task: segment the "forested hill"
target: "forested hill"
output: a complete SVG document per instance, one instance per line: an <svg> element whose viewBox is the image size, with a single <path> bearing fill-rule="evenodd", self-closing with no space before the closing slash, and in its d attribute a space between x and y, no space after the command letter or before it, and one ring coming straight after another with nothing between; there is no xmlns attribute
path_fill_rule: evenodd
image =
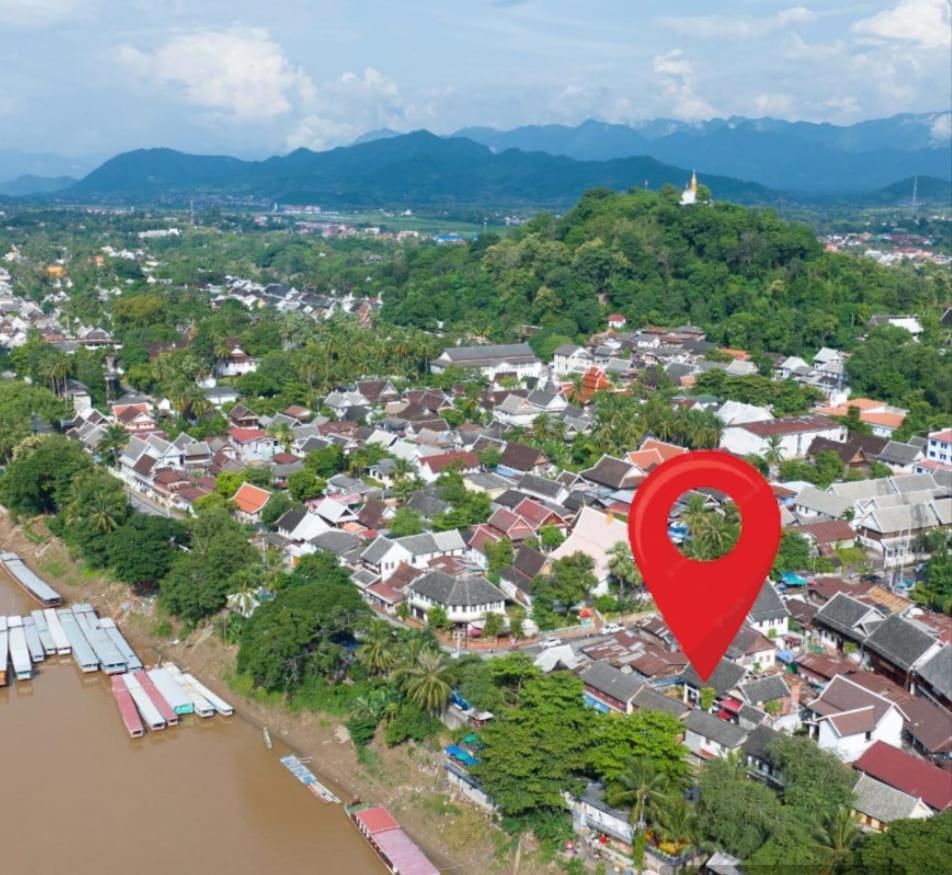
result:
<svg viewBox="0 0 952 875"><path fill-rule="evenodd" d="M529 207L568 208L588 188L601 185L617 190L646 186L658 190L665 184L686 185L692 171L667 165L647 157L632 157L609 161L579 161L560 156L511 150L496 154L486 146L461 138L441 138L423 130L322 152L299 149L286 156L251 162L222 156L195 156L167 149L138 150L115 156L59 196L66 199L177 203L202 195L227 199L252 198L289 203L313 203L328 207L432 207L476 206L484 208ZM703 181L722 199L762 203L776 202L780 196L757 184L720 176L706 176L698 166Z"/></svg>
<svg viewBox="0 0 952 875"><path fill-rule="evenodd" d="M677 192L616 194L606 190L592 190L562 219L541 215L503 240L489 234L466 246L422 248L401 253L381 278L385 316L398 323L433 329L440 323L498 339L517 336L524 325L541 326L544 332L532 342L549 347L603 330L608 312L623 312L634 325L693 323L707 328L711 340L742 349L800 354L823 345L849 348L874 312L922 312L951 298L947 274L925 277L912 271L881 268L871 261L826 253L807 227L785 223L771 210L752 210L725 203L680 207Z"/></svg>

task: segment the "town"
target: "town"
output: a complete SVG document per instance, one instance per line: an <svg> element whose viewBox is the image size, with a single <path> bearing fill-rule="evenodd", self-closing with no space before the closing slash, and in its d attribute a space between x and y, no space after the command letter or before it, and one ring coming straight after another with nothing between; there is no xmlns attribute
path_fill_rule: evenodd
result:
<svg viewBox="0 0 952 875"><path fill-rule="evenodd" d="M644 319L632 305L576 316L587 332L548 319L545 287L532 305L544 320L510 342L490 342L482 331L394 318L386 271L412 257L512 259L508 239L354 235L325 232L315 243L271 227L259 253L268 269L239 271L240 236L221 230L232 255L215 250L204 279L202 241L216 238L187 219L80 214L44 219L65 240L81 221L98 228L95 245L31 247L32 217L10 226L0 274L0 456L0 500L16 523L62 538L78 561L128 583L157 617L188 634L219 624L247 688L332 700L355 748L440 742L441 787L497 824L513 828L566 867L606 862L648 871L763 872L782 863L830 873L851 862L865 871L893 871L903 831L928 854L949 844L952 777L952 431L945 407L952 308L869 309L842 347L822 342L766 346L762 329L749 346L688 322ZM702 683L656 610L627 544L626 513L642 481L664 461L702 448L745 458L769 480L784 527L772 573L715 673ZM670 508L669 536L692 560L707 561L729 553L744 523L727 494L699 488ZM897 389L884 369L912 362L936 384ZM708 197L694 178L671 215L688 216ZM610 271L589 241L593 262L571 264L580 274ZM814 338L846 336L809 314ZM317 286L293 277L326 263ZM305 268L301 246L321 248Z"/></svg>

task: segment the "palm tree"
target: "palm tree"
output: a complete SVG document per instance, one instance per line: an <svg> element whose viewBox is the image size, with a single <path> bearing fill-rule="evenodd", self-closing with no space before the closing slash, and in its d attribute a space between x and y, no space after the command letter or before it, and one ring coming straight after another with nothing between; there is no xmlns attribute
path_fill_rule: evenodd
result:
<svg viewBox="0 0 952 875"><path fill-rule="evenodd" d="M294 440L294 436L289 422L282 421L273 431L273 436L281 445L287 453L290 453Z"/></svg>
<svg viewBox="0 0 952 875"><path fill-rule="evenodd" d="M118 467L119 463L119 451L125 447L131 437L122 426L118 424L111 424L104 432L97 446L97 450L101 453L110 453L113 458L113 463L114 467Z"/></svg>
<svg viewBox="0 0 952 875"><path fill-rule="evenodd" d="M625 542L618 542L608 550L608 569L610 573L619 583L619 597L623 599L625 583L634 588L641 584L642 578L639 568L635 562L629 545Z"/></svg>
<svg viewBox="0 0 952 875"><path fill-rule="evenodd" d="M659 772L649 760L635 758L630 760L625 770L618 779L617 785L610 788L607 797L608 804L631 803L631 822L640 833L645 829L649 815L653 815L658 808L670 801L668 782L663 773Z"/></svg>
<svg viewBox="0 0 952 875"><path fill-rule="evenodd" d="M396 661L396 654L394 648L394 630L390 624L382 620L375 620L370 625L357 652L358 658L364 663L371 674L384 674L392 669Z"/></svg>
<svg viewBox="0 0 952 875"><path fill-rule="evenodd" d="M862 834L855 816L846 806L840 806L833 815L827 818L825 823L817 830L816 836L818 848L826 859L819 871L819 875L832 875L849 856L861 839Z"/></svg>
<svg viewBox="0 0 952 875"><path fill-rule="evenodd" d="M684 798L680 796L671 800L658 809L658 816L656 825L658 836L664 841L683 846L692 846L697 844L699 840L697 820L695 811L692 807Z"/></svg>
<svg viewBox="0 0 952 875"><path fill-rule="evenodd" d="M438 713L444 710L452 692L447 679L449 668L446 658L440 652L429 649L421 653L416 663L403 680L402 688L409 700L422 710L432 713Z"/></svg>
<svg viewBox="0 0 952 875"><path fill-rule="evenodd" d="M767 439L767 448L763 455L764 460L767 464L771 477L776 477L778 468L783 459L782 440L780 435L772 434Z"/></svg>
<svg viewBox="0 0 952 875"><path fill-rule="evenodd" d="M681 518L693 537L703 525L703 521L708 514L708 510L704 496L699 493L692 493L689 497L684 509L681 514Z"/></svg>

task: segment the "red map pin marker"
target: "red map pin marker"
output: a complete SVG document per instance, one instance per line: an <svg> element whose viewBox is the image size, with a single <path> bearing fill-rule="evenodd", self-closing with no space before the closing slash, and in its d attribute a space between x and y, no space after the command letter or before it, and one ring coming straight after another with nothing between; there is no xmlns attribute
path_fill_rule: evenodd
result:
<svg viewBox="0 0 952 875"><path fill-rule="evenodd" d="M709 678L752 607L772 566L780 542L780 516L777 502L767 482L753 466L724 452L700 451L676 456L657 467L637 489L629 516L629 540L634 558L660 612L702 680ZM740 510L741 534L731 553L709 563L687 559L668 538L669 510L683 493L702 487L726 493Z"/></svg>

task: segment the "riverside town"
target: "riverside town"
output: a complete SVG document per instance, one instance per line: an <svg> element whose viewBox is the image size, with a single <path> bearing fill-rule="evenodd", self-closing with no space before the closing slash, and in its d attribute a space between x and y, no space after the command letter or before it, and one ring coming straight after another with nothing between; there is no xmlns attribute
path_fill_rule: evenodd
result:
<svg viewBox="0 0 952 875"><path fill-rule="evenodd" d="M348 7L317 14L297 4L239 5L234 26L206 1L192 9L99 17L91 4L0 4L0 45L8 48L11 101L0 100L0 293L0 740L4 743L3 872L60 875L181 872L436 875L769 875L941 875L952 847L952 131L950 9L944 0L887 0L819 12L734 3L653 8L642 24L620 3L598 23L567 2L479 3L451 26L435 11L381 9L374 27ZM628 538L632 503L655 470L704 450L752 465L780 519L779 547L738 630L709 677L698 672L656 602ZM749 524L731 495L699 484L667 508L667 537L692 565L727 557ZM916 59L901 87L888 78L899 42ZM97 72L75 52L77 36L103 59ZM400 54L374 34L400 34ZM421 82L423 56L440 65ZM679 610L698 609L686 587Z"/></svg>

